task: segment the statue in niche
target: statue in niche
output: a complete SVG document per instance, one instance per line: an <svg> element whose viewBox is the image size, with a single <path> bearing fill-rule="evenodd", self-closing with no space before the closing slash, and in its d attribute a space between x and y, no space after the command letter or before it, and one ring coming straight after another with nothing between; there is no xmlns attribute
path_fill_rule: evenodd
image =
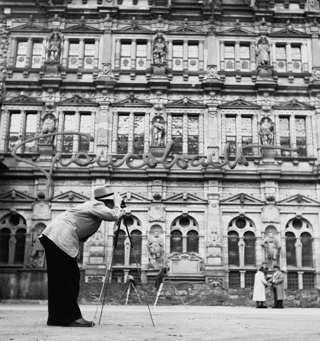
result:
<svg viewBox="0 0 320 341"><path fill-rule="evenodd" d="M259 133L261 141L261 144L266 145L273 145L274 139L274 133L273 135L274 128L274 124L268 119L266 117L260 125L260 129Z"/></svg>
<svg viewBox="0 0 320 341"><path fill-rule="evenodd" d="M154 121L153 126L153 142L154 146L164 146L165 127L163 123L164 122L161 122L160 118L158 118Z"/></svg>
<svg viewBox="0 0 320 341"><path fill-rule="evenodd" d="M48 61L50 62L59 63L60 61L61 50L62 40L58 33L54 33L49 39L48 56Z"/></svg>
<svg viewBox="0 0 320 341"><path fill-rule="evenodd" d="M258 65L266 66L270 64L270 44L266 36L263 35L258 39L256 48L257 62Z"/></svg>
<svg viewBox="0 0 320 341"><path fill-rule="evenodd" d="M150 265L155 269L161 268L163 264L163 260L164 246L162 238L160 236L158 231L157 231L152 235L150 235L147 246L149 251L150 257Z"/></svg>
<svg viewBox="0 0 320 341"><path fill-rule="evenodd" d="M48 134L53 133L56 131L55 120L53 115L49 115L44 119L41 131L42 134ZM47 144L53 144L55 136L49 136L42 139L42 143Z"/></svg>
<svg viewBox="0 0 320 341"><path fill-rule="evenodd" d="M159 35L154 39L153 48L153 63L157 65L165 65L166 63L166 50L167 50L165 38L163 36Z"/></svg>
<svg viewBox="0 0 320 341"><path fill-rule="evenodd" d="M267 262L267 266L270 270L275 264L279 264L279 259L281 247L278 241L274 236L272 232L270 232L272 231L268 232L268 236L263 239L262 243L263 248L264 246L265 259L266 264Z"/></svg>
<svg viewBox="0 0 320 341"><path fill-rule="evenodd" d="M44 268L45 266L45 251L42 245L39 240L39 236L40 236L44 228L39 228L33 232L32 240L33 240L32 248L30 258L30 262L27 267L40 268Z"/></svg>

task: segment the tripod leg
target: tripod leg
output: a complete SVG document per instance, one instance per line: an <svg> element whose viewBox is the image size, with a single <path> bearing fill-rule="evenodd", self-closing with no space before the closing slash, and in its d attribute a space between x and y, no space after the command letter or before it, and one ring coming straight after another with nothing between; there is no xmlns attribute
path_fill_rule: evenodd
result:
<svg viewBox="0 0 320 341"><path fill-rule="evenodd" d="M131 283L132 286L141 304L143 304L137 291L134 285Z"/></svg>
<svg viewBox="0 0 320 341"><path fill-rule="evenodd" d="M127 289L128 288L125 288L122 293L118 301L118 304L120 304L120 302L124 295Z"/></svg>
<svg viewBox="0 0 320 341"><path fill-rule="evenodd" d="M130 292L130 286L129 284L127 291L127 293L125 305L127 305Z"/></svg>

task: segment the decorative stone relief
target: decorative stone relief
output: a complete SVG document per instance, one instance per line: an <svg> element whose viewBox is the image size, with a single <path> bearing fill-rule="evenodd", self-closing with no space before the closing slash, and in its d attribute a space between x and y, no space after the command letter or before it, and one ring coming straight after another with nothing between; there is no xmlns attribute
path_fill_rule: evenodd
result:
<svg viewBox="0 0 320 341"><path fill-rule="evenodd" d="M262 208L262 221L265 223L280 223L280 211L278 207L272 204L268 204Z"/></svg>
<svg viewBox="0 0 320 341"><path fill-rule="evenodd" d="M149 222L153 222L157 221L164 222L165 220L165 205L160 204L158 205L151 205L149 209Z"/></svg>
<svg viewBox="0 0 320 341"><path fill-rule="evenodd" d="M149 252L149 261L148 268L157 269L161 268L163 265L164 244L163 237L163 232L161 226L157 225L156 225L151 228L149 235L147 247Z"/></svg>
<svg viewBox="0 0 320 341"><path fill-rule="evenodd" d="M42 201L38 201L33 204L33 214L32 219L35 220L50 220L51 218L51 204L47 203L49 202Z"/></svg>

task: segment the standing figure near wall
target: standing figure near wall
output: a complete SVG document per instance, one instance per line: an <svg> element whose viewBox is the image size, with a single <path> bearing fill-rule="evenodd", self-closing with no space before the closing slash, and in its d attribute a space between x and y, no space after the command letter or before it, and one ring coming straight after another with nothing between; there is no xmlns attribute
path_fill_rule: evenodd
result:
<svg viewBox="0 0 320 341"><path fill-rule="evenodd" d="M30 262L28 266L28 267L43 268L45 265L45 252L44 248L40 242L39 238L41 234L43 229L39 229L35 234L34 239L33 237L34 240L30 257Z"/></svg>
<svg viewBox="0 0 320 341"><path fill-rule="evenodd" d="M279 259L280 251L281 248L279 243L275 237L274 237L272 232L269 232L267 238L266 236L262 242L262 246L264 247L265 255L265 261L267 264L268 269L273 268L274 265L279 263Z"/></svg>
<svg viewBox="0 0 320 341"><path fill-rule="evenodd" d="M259 133L261 141L261 144L266 145L273 145L274 143L274 135L273 133L274 127L273 123L266 118L265 118L261 124L260 125L260 129Z"/></svg>
<svg viewBox="0 0 320 341"><path fill-rule="evenodd" d="M150 264L151 264L153 268L157 269L163 266L163 259L164 245L162 240L159 235L159 232L156 231L150 238L147 246L149 251L150 257Z"/></svg>
<svg viewBox="0 0 320 341"><path fill-rule="evenodd" d="M263 35L258 39L257 44L256 50L257 60L257 64L260 65L264 66L266 65L270 65L270 44L267 38Z"/></svg>
<svg viewBox="0 0 320 341"><path fill-rule="evenodd" d="M160 35L159 35L154 39L153 48L153 63L157 65L165 65L166 63L166 50L167 52L166 42L164 37Z"/></svg>
<svg viewBox="0 0 320 341"><path fill-rule="evenodd" d="M53 115L50 115L46 116L43 122L43 123L41 131L42 134L47 134L54 133L56 130L55 124L55 120ZM49 136L45 138L44 137L42 143L47 144L53 144L55 136Z"/></svg>
<svg viewBox="0 0 320 341"><path fill-rule="evenodd" d="M162 146L164 145L164 141L165 129L164 125L158 117L154 122L153 127L153 142L154 146Z"/></svg>
<svg viewBox="0 0 320 341"><path fill-rule="evenodd" d="M49 39L48 56L48 61L51 62L59 63L60 62L61 48L62 40L58 33L54 33Z"/></svg>

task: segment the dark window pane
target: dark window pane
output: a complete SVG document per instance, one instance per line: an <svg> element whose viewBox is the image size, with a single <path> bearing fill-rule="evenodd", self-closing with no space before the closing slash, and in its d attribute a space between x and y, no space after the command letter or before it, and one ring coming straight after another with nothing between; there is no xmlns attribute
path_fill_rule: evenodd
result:
<svg viewBox="0 0 320 341"><path fill-rule="evenodd" d="M64 135L63 140L62 152L65 153L72 153L73 149L73 135Z"/></svg>
<svg viewBox="0 0 320 341"><path fill-rule="evenodd" d="M189 136L188 139L188 154L193 155L198 155L199 153L198 140L198 136Z"/></svg>
<svg viewBox="0 0 320 341"><path fill-rule="evenodd" d="M287 265L290 266L296 267L296 249L295 247L296 239L294 234L290 232L289 232L287 233L286 234L286 253Z"/></svg>
<svg viewBox="0 0 320 341"><path fill-rule="evenodd" d="M252 143L252 138L250 137L243 137L242 140L242 145L243 147L249 145L253 144ZM251 148L245 148L247 149L243 149L243 155L248 156L253 155L253 149Z"/></svg>
<svg viewBox="0 0 320 341"><path fill-rule="evenodd" d="M251 271L246 271L245 274L245 287L248 288L253 288L254 284L255 273L257 272Z"/></svg>
<svg viewBox="0 0 320 341"><path fill-rule="evenodd" d="M239 266L239 245L238 247L239 239L238 234L235 232L229 232L228 235L228 251L229 265L232 265Z"/></svg>
<svg viewBox="0 0 320 341"><path fill-rule="evenodd" d="M189 231L187 234L187 252L199 252L199 237L197 232L195 231Z"/></svg>
<svg viewBox="0 0 320 341"><path fill-rule="evenodd" d="M124 271L122 270L112 270L112 282L115 283L124 282Z"/></svg>
<svg viewBox="0 0 320 341"><path fill-rule="evenodd" d="M124 246L126 236L124 231L120 230L121 231L115 233L118 233L118 237L117 244L114 250L114 254L113 263L116 264L124 265L125 259L125 244Z"/></svg>
<svg viewBox="0 0 320 341"><path fill-rule="evenodd" d="M296 138L297 152L298 156L305 157L303 156L307 156L306 139L305 137L298 137Z"/></svg>
<svg viewBox="0 0 320 341"><path fill-rule="evenodd" d="M280 137L280 146L286 148L290 148L290 137ZM287 151L281 150L281 155L284 156L290 156L290 151Z"/></svg>
<svg viewBox="0 0 320 341"><path fill-rule="evenodd" d="M297 290L299 288L298 281L298 273L294 272L288 272L287 281L288 279L288 289L295 290Z"/></svg>
<svg viewBox="0 0 320 341"><path fill-rule="evenodd" d="M172 138L174 142L174 146L172 150L172 154L182 154L182 137L180 137L172 136Z"/></svg>
<svg viewBox="0 0 320 341"><path fill-rule="evenodd" d="M236 271L230 271L229 274L229 288L240 288L240 272Z"/></svg>
<svg viewBox="0 0 320 341"><path fill-rule="evenodd" d="M143 115L135 115L134 120L134 128L133 147L133 153L136 154L143 154L144 150L144 140L145 120L145 116Z"/></svg>
<svg viewBox="0 0 320 341"><path fill-rule="evenodd" d="M301 235L302 251L302 266L305 267L312 267L313 265L313 259L312 244L312 240L310 234L306 233L302 233Z"/></svg>
<svg viewBox="0 0 320 341"><path fill-rule="evenodd" d="M244 234L245 250L245 266L255 266L256 261L255 260L255 237L253 233L251 232L247 232Z"/></svg>
<svg viewBox="0 0 320 341"><path fill-rule="evenodd" d="M124 135L118 135L118 139L117 152L119 154L126 154L128 151L128 136Z"/></svg>
<svg viewBox="0 0 320 341"><path fill-rule="evenodd" d="M140 231L132 231L131 235L131 239L133 246L133 252L131 249L130 256L130 264L136 264L136 262L139 264L141 264L141 259L142 241L142 236ZM133 253L134 250L134 255ZM134 256L135 254L135 258Z"/></svg>
<svg viewBox="0 0 320 341"><path fill-rule="evenodd" d="M304 273L303 276L303 289L307 289L308 290L313 289L315 288L314 277L315 279L314 273Z"/></svg>
<svg viewBox="0 0 320 341"><path fill-rule="evenodd" d="M0 264L8 264L9 258L9 246L10 232L11 234L10 229L6 228L2 228L0 231Z"/></svg>
<svg viewBox="0 0 320 341"><path fill-rule="evenodd" d="M182 233L179 231L172 231L170 239L170 252L177 252L181 253L182 251Z"/></svg>
<svg viewBox="0 0 320 341"><path fill-rule="evenodd" d="M24 262L25 245L26 235L26 230L22 228L20 229L18 229L15 236L16 236L15 252L14 259L14 264L23 264Z"/></svg>

